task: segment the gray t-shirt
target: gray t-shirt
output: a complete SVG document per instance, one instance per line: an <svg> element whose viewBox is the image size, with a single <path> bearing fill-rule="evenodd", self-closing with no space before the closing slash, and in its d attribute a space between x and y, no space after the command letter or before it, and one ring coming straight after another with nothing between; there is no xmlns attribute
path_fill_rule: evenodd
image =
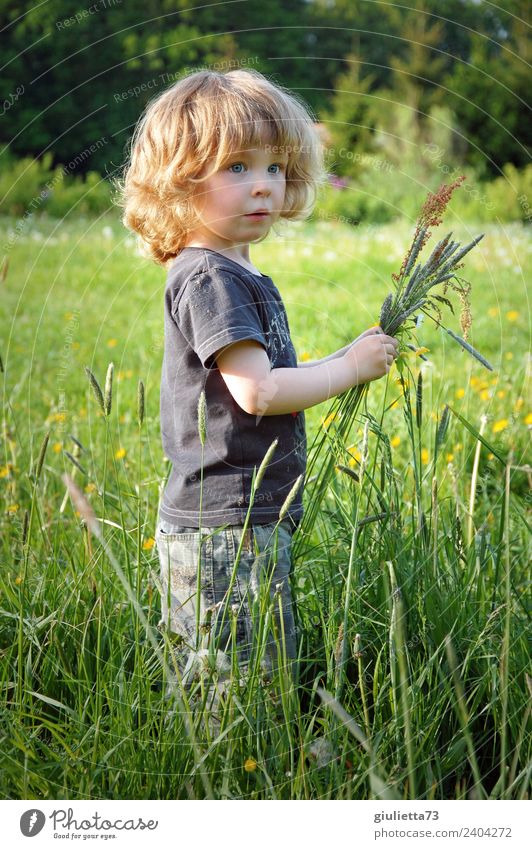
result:
<svg viewBox="0 0 532 849"><path fill-rule="evenodd" d="M306 448L304 411L272 416L251 415L245 412L232 397L217 367L214 355L223 347L238 340L255 339L265 348L272 368L298 367L282 297L270 277L255 274L218 252L202 248L187 247L180 252L168 271L164 302L165 340L160 399L160 415L163 450L173 464L160 506L160 518L174 525L200 527L200 475L202 451L198 428L198 402L202 388L206 397L206 435L203 460L202 526L215 527L225 524L243 525L249 504L253 469L258 468L273 440L278 437L278 445L254 499L249 519L253 524L265 524L277 521L281 507L297 478L306 469ZM303 515L302 485L288 513L297 526Z"/></svg>

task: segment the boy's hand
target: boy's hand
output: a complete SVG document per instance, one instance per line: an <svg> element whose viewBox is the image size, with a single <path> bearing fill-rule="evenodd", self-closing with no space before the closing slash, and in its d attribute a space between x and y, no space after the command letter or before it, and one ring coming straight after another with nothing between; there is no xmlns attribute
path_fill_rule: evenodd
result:
<svg viewBox="0 0 532 849"><path fill-rule="evenodd" d="M352 385L362 384L380 378L389 372L394 360L398 356L399 342L396 338L384 334L382 328L378 326L367 330L353 342L344 355L344 359L351 370L353 380Z"/></svg>
<svg viewBox="0 0 532 849"><path fill-rule="evenodd" d="M380 326L375 325L366 330L355 339L352 344L359 341L367 336L378 334L382 334L384 332Z"/></svg>

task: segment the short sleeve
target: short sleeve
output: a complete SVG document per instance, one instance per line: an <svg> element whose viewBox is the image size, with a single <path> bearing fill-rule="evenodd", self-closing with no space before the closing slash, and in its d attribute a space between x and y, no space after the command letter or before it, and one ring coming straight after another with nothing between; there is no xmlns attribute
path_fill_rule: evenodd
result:
<svg viewBox="0 0 532 849"><path fill-rule="evenodd" d="M215 364L215 355L219 350L233 342L249 339L256 339L267 351L267 343L253 289L251 285L237 275L225 270L211 269L194 276L188 281L176 307L175 318L182 333L206 369L212 368Z"/></svg>

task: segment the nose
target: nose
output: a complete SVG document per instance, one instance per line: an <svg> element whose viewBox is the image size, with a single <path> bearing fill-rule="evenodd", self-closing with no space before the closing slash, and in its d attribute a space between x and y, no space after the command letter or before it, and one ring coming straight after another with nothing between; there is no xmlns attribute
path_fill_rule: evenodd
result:
<svg viewBox="0 0 532 849"><path fill-rule="evenodd" d="M271 194L271 190L263 183L258 183L253 186L252 191L253 196L260 196L267 197Z"/></svg>
<svg viewBox="0 0 532 849"><path fill-rule="evenodd" d="M251 188L253 196L263 196L267 197L271 194L271 190L268 184L268 178L261 174L258 174L252 178Z"/></svg>

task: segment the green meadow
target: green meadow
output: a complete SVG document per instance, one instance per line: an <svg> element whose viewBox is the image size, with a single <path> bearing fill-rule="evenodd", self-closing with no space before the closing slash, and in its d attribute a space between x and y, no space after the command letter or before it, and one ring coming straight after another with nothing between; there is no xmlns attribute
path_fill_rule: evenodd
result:
<svg viewBox="0 0 532 849"><path fill-rule="evenodd" d="M1 792L4 798L521 799L530 797L530 711L532 682L528 670L530 527L530 311L526 286L532 270L531 241L526 225L456 222L450 211L423 254L450 230L464 245L481 232L486 236L466 258L462 276L472 284L470 342L494 367L490 372L426 318L403 358L407 398L395 364L387 377L372 383L344 451L343 466L365 474L356 478L339 469L323 498L315 525L305 539L296 540L293 585L300 626L300 690L254 678L245 686L234 676L221 716L211 718L206 697L194 712L183 692L173 705L163 698L167 663L171 669L172 641L158 632L157 554L154 539L158 502L169 469L159 435L159 382L163 351L163 296L166 272L140 255L133 238L115 218L29 221L19 230L14 219L0 219L2 338L1 573ZM410 222L349 227L335 220L285 224L250 252L255 265L272 278L283 297L298 358L313 361L342 347L375 322L413 234ZM95 513L104 541L93 534L65 488L64 472L74 479ZM110 416L101 412L84 369L88 367L103 387L109 363L115 364ZM328 402L306 411L308 447L323 428L334 429ZM460 334L460 301L451 293L455 314L443 307L442 323ZM145 386L145 415L139 426L137 402L139 380ZM446 432L435 446L445 404L451 408ZM423 397L415 397L421 371Z"/></svg>

